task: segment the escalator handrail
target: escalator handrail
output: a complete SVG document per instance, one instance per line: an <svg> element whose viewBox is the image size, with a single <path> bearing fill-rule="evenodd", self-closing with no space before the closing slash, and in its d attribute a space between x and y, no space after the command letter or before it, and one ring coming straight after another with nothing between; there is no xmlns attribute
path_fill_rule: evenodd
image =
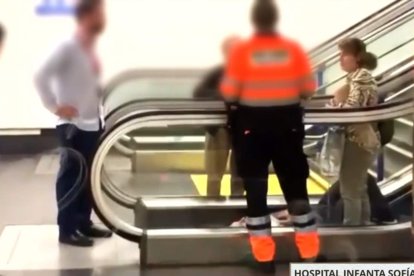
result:
<svg viewBox="0 0 414 276"><path fill-rule="evenodd" d="M414 58L413 57L409 57L399 62L395 65L381 73L380 75L376 77L376 79L378 83L378 85L380 85L384 82L389 80L390 78L394 78L394 76L400 76L403 74L390 75L394 72L397 71L402 67L413 62L414 60ZM414 67L414 62L410 67L411 69L413 65Z"/></svg>
<svg viewBox="0 0 414 276"><path fill-rule="evenodd" d="M143 230L132 226L124 221L117 218L108 208L103 202L101 184L101 171L103 167L103 161L113 144L116 142L117 138L123 135L133 129L141 128L158 122L169 123L168 121L176 117L181 118L180 126L185 116L191 116L189 122L193 124L196 120L198 125L203 125L199 118L206 118L204 125L208 121L213 122L220 121L224 124L225 120L224 111L224 105L220 111L216 109L208 110L195 110L190 104L186 110L149 110L138 113L131 117L126 118L116 123L114 127L107 129L102 138L97 149L97 153L94 159L91 172L92 188L95 210L102 221L109 227L120 235L128 239L135 239L139 241L144 232ZM412 114L412 103L410 99L410 111ZM341 113L340 110L331 110L335 113ZM384 114L387 110L382 110ZM118 219L114 222L114 217ZM313 112L307 112L308 114Z"/></svg>
<svg viewBox="0 0 414 276"><path fill-rule="evenodd" d="M406 23L411 20L414 13L414 10L410 9L406 11L409 14L404 14L397 18L395 23L394 21L393 24L387 25L380 28L362 38L366 43L369 48L369 44L383 36L383 35L393 31ZM313 70L316 71L320 70L325 69L331 65L330 62L333 63L335 62L339 55L339 51L336 51L336 52L324 58L324 59L313 66Z"/></svg>
<svg viewBox="0 0 414 276"><path fill-rule="evenodd" d="M381 75L384 76L384 79L380 79L378 83L378 86L386 85L388 83L394 81L399 78L402 77L407 74L411 73L414 69L414 62L413 64L406 68L400 72L398 72L398 74L392 75L392 70ZM401 67L413 61L413 59L411 58L409 58L409 62L405 62L400 66L398 67ZM393 71L397 71L398 69L396 66L395 69ZM413 76L413 81L414 79L414 74Z"/></svg>
<svg viewBox="0 0 414 276"><path fill-rule="evenodd" d="M385 85L394 80L404 75L414 68L414 64L403 71L398 73L394 76L389 76L392 72L397 70L401 67L411 62L414 58L410 57L394 66L390 69L376 77L376 79L380 79L378 86L379 88L384 85ZM112 110L108 114L104 115L107 120L109 118L120 110L132 104L147 101L149 102L154 101L171 101L171 102L179 100L180 101L199 101L212 102L208 100L198 99L187 98L189 99L175 99L171 98L157 99L152 99L149 98L145 99L137 99L124 103ZM320 95L316 94L312 99L312 101L327 101L332 98L332 95ZM178 71L180 76L184 76L190 72L197 75L197 71L182 70L184 71ZM153 71L158 72L158 76L162 77L166 76L165 72L161 71ZM154 75L151 73L146 73L150 75Z"/></svg>
<svg viewBox="0 0 414 276"><path fill-rule="evenodd" d="M337 42L342 39L348 37L353 36L360 31L366 31L367 25L371 25L381 26L394 19L394 17L388 18L386 15L393 14L402 7L405 8L410 8L409 4L412 2L408 0L406 1L395 1L386 6L343 31L337 35L318 45L311 50L311 56L319 54L321 52L325 51L329 48L335 47ZM401 12L397 12L396 17L401 14Z"/></svg>
<svg viewBox="0 0 414 276"><path fill-rule="evenodd" d="M201 77L209 70L205 68L197 68L189 69L191 68L173 69L163 69L129 69L122 72L118 74L114 77L110 79L108 83L104 86L103 97L103 104L106 100L117 87L123 83L131 80L149 77L152 79L161 78L171 77L178 78L182 78Z"/></svg>
<svg viewBox="0 0 414 276"><path fill-rule="evenodd" d="M411 99L405 99L401 100L391 101L374 106L361 108L306 108L305 123L310 124L326 123L327 124L340 124L357 123L372 122L396 118L407 115L411 113L412 103ZM111 119L107 121L107 125L110 129L115 122L132 117L136 114L142 114L146 108L153 110L159 110L155 107L161 104L171 109L175 106L175 110L214 111L224 114L224 103L217 101L187 101L177 100L175 101L170 99L168 100L156 100L152 101L148 100L141 100L130 103L117 111L117 112L122 113L123 109L128 109L133 106L132 111L127 114L121 116L122 119L116 118L115 112L111 115L117 119Z"/></svg>

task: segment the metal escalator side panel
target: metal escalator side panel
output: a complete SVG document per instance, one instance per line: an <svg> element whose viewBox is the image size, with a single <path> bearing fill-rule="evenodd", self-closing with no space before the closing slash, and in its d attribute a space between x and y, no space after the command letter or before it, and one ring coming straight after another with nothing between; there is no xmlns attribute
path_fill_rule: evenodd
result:
<svg viewBox="0 0 414 276"><path fill-rule="evenodd" d="M141 248L141 266L149 266L188 265L236 264L245 262L250 250L246 241L247 233L245 229L184 229L148 230L145 237L145 247ZM346 261L379 260L389 258L407 258L412 256L411 247L401 248L400 244L405 244L411 237L411 223L403 223L389 226L353 227L321 227L318 231L321 236L322 244L321 253L331 261ZM292 236L294 229L279 227L272 229L273 237L277 239L277 261L300 261ZM181 248L178 253L177 248Z"/></svg>

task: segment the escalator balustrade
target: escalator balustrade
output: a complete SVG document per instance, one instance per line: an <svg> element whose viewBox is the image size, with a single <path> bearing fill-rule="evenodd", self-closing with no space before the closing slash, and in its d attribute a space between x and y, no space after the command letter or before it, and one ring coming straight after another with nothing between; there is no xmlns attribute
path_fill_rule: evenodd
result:
<svg viewBox="0 0 414 276"><path fill-rule="evenodd" d="M203 264L239 262L247 250L243 237L246 233L245 228L229 228L229 224L243 216L245 207L244 199L239 197L228 197L228 187L222 187L225 196L212 198L201 196L206 182L206 174L203 170L204 131L207 126L219 126L225 123L224 107L213 103L210 106L189 101L177 101L167 104L163 101L148 103L147 108L145 102L140 103L142 109L129 116L125 116L105 133L94 161L91 177L95 209L104 222L121 236L140 243L142 265ZM391 226L373 226L348 229L338 224L322 226L320 230L324 246L323 251L333 260L342 260L351 258L366 259L378 259L385 256L381 252L387 252L387 256L406 255L399 247L385 248L384 241L395 244L400 244L408 237L411 225L402 222ZM413 105L411 99L395 99L373 108L363 109L327 109L319 107L306 107L305 123L312 126L335 125L344 125L357 122L385 120L407 117L413 113ZM292 228L274 225L273 232L281 247L280 260L297 260L290 235ZM134 132L136 151L133 158L121 154L112 148L119 140ZM285 202L281 196L271 195L268 202L273 212L285 209ZM323 192L332 182L320 187L322 191L311 194L312 205L316 206ZM306 140L305 150L315 151L318 138ZM383 193L388 197L397 192L390 188L394 183L385 183L388 191ZM360 246L362 240L370 243L374 247ZM275 181L271 185L275 195L278 189ZM216 249L224 246L226 250L218 253ZM317 162L315 153L309 161ZM221 184L228 185L228 180L223 179ZM188 254L176 253L177 248ZM401 188L407 188L407 181ZM195 249L204 248L202 252ZM161 134L153 136L153 132Z"/></svg>

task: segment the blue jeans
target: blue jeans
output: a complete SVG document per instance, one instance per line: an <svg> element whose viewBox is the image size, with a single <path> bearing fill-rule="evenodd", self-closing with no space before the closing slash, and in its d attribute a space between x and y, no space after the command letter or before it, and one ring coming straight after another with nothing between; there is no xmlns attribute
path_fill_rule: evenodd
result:
<svg viewBox="0 0 414 276"><path fill-rule="evenodd" d="M90 218L92 210L92 199L90 189L90 182L89 173L95 152L96 147L98 143L101 131L84 131L71 124L57 125L57 134L61 150L60 167L56 183L56 197L58 205L58 215L57 220L58 222L60 235L70 235L80 229L89 227L92 223Z"/></svg>

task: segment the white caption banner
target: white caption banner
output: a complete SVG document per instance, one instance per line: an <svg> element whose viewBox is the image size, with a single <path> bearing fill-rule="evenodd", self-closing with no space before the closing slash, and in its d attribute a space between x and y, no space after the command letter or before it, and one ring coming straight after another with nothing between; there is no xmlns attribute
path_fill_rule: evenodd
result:
<svg viewBox="0 0 414 276"><path fill-rule="evenodd" d="M290 276L414 276L414 263L340 263L312 263L307 264L305 263L292 263L290 266Z"/></svg>

